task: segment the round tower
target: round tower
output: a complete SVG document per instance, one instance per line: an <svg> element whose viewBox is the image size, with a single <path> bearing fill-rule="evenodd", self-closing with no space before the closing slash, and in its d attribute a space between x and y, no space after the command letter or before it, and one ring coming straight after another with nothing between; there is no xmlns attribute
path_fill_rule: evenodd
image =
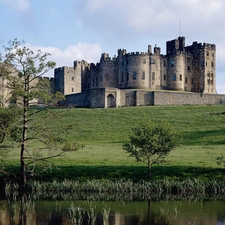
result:
<svg viewBox="0 0 225 225"><path fill-rule="evenodd" d="M127 54L127 88L136 88L141 89L148 88L149 86L149 54L136 52L137 53L131 53Z"/></svg>

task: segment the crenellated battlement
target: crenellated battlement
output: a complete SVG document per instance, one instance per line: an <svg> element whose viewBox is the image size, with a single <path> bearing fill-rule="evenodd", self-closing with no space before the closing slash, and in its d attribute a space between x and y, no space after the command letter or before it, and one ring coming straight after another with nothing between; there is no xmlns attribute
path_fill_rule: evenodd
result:
<svg viewBox="0 0 225 225"><path fill-rule="evenodd" d="M74 71L74 67L70 67L64 66L63 67L59 67L55 69L54 68L55 73L60 73L65 71L65 70L69 71L68 70Z"/></svg>
<svg viewBox="0 0 225 225"><path fill-rule="evenodd" d="M122 55L126 55L127 53L125 49L118 49L118 56Z"/></svg>
<svg viewBox="0 0 225 225"><path fill-rule="evenodd" d="M210 49L215 51L216 49L216 45L214 44L203 43L203 48L205 48Z"/></svg>
<svg viewBox="0 0 225 225"><path fill-rule="evenodd" d="M128 58L130 56L138 56L136 57L141 56L141 57L144 56L150 55L148 53L144 52L131 52L127 54Z"/></svg>

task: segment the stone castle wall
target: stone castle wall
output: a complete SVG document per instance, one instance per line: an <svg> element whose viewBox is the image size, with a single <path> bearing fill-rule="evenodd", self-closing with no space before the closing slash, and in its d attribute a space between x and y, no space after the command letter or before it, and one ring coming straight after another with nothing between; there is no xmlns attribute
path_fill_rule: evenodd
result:
<svg viewBox="0 0 225 225"><path fill-rule="evenodd" d="M102 88L100 89L95 89L85 92L77 94L69 95L66 97L66 101L63 102L63 106L81 107L100 108L116 107L131 106L142 106L165 105L206 105L221 104L225 104L225 95L213 94L207 94L191 93L183 92L161 91L152 91L133 89L128 89L124 90L113 88Z"/></svg>

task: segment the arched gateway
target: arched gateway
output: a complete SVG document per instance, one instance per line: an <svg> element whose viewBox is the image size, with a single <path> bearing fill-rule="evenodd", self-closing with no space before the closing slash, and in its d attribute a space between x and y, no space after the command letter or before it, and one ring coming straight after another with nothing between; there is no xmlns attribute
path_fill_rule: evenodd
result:
<svg viewBox="0 0 225 225"><path fill-rule="evenodd" d="M110 93L107 97L107 108L117 107L116 106L116 98L111 94Z"/></svg>

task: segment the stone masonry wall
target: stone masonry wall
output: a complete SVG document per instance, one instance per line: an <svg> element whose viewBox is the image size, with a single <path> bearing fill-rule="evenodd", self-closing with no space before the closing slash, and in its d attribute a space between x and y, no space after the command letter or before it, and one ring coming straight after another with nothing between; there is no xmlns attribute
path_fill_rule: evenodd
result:
<svg viewBox="0 0 225 225"><path fill-rule="evenodd" d="M216 104L225 104L225 95L211 94L205 94L189 93L185 93L167 92L154 92L154 105L186 105L184 104L197 105Z"/></svg>
<svg viewBox="0 0 225 225"><path fill-rule="evenodd" d="M84 92L79 94L67 95L65 101L61 103L64 106L97 108L117 107L128 106L139 106L162 105L206 105L221 104L225 104L225 95L213 94L206 94L188 93L164 91L146 91L130 89L122 90L114 88L114 89L103 88L101 89L93 89L90 91ZM110 99L113 101L116 100L115 105L106 101ZM109 99L106 97L111 97Z"/></svg>

